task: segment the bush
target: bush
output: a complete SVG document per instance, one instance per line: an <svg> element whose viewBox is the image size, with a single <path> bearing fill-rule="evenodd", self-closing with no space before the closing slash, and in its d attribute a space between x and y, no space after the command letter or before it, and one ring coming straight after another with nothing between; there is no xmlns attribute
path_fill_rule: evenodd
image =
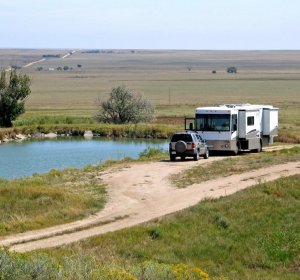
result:
<svg viewBox="0 0 300 280"><path fill-rule="evenodd" d="M148 233L151 238L151 239L155 240L156 239L160 239L162 235L160 230L157 228L150 228L148 231Z"/></svg>
<svg viewBox="0 0 300 280"><path fill-rule="evenodd" d="M227 67L227 73L234 74L238 73L237 72L237 68L233 66L229 67Z"/></svg>
<svg viewBox="0 0 300 280"><path fill-rule="evenodd" d="M130 123L149 122L153 120L154 114L154 108L150 101L148 100L140 94L134 93L128 89L124 86L119 86L111 89L109 100L105 101L99 101L99 112L95 119L101 122L108 123L121 124Z"/></svg>

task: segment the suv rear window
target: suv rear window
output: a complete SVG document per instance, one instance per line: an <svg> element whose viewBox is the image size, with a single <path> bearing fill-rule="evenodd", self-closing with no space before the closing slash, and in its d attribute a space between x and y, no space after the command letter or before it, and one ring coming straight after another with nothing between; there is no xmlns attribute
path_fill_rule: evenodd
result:
<svg viewBox="0 0 300 280"><path fill-rule="evenodd" d="M171 140L171 142L183 141L186 142L193 142L192 137L190 134L177 134L173 135L173 136Z"/></svg>

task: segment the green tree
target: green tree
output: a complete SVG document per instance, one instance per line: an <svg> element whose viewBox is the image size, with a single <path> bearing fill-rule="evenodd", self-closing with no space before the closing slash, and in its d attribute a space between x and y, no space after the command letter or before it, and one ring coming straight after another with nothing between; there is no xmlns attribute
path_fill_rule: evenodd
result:
<svg viewBox="0 0 300 280"><path fill-rule="evenodd" d="M31 90L30 89L31 80L28 75L24 74L17 74L15 70L10 71L9 78L7 79L5 70L2 70L0 78L0 126L8 127L12 127L12 121L16 119L19 115L25 112L25 108L24 105L26 97L30 94Z"/></svg>
<svg viewBox="0 0 300 280"><path fill-rule="evenodd" d="M130 123L149 122L153 120L154 114L154 107L149 100L140 94L134 93L124 86L119 86L114 88L112 88L108 101L99 101L99 112L96 117L100 122L119 124Z"/></svg>

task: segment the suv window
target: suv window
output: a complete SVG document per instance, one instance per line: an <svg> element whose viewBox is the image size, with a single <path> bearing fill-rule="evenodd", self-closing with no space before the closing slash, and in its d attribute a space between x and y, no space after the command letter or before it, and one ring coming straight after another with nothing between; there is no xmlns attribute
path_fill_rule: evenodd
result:
<svg viewBox="0 0 300 280"><path fill-rule="evenodd" d="M190 134L177 134L173 135L173 136L171 140L171 142L176 142L180 141L189 142L193 142L192 137Z"/></svg>
<svg viewBox="0 0 300 280"><path fill-rule="evenodd" d="M202 140L201 136L197 134L195 134L197 140L201 142Z"/></svg>

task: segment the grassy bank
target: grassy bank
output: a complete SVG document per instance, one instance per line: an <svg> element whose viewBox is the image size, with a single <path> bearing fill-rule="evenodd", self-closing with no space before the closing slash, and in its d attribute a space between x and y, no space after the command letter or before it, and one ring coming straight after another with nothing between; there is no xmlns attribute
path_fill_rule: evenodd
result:
<svg viewBox="0 0 300 280"><path fill-rule="evenodd" d="M290 149L284 149L276 151L260 153L258 154L249 154L247 153L237 157L232 157L219 161L213 162L204 166L196 166L172 177L172 182L178 187L185 187L196 183L205 181L220 177L230 176L231 175L245 172L265 167L292 161L300 161L300 147L297 146Z"/></svg>
<svg viewBox="0 0 300 280"><path fill-rule="evenodd" d="M65 223L80 219L90 215L103 208L106 198L106 194L105 187L101 181L101 172L113 166L123 166L130 162L155 160L159 160L167 157L166 152L160 149L148 148L140 154L140 158L136 160L128 158L118 161L108 161L101 165L90 166L80 169L66 169L61 171L53 170L46 174L42 175L37 174L31 177L13 180L8 180L0 179L0 236L32 230Z"/></svg>
<svg viewBox="0 0 300 280"><path fill-rule="evenodd" d="M88 168L80 170L67 170L59 171L53 170L45 175L37 175L27 178L8 181L1 179L0 182L0 235L4 235L42 228L58 224L61 224L80 219L97 211L104 206L106 194L104 185L88 174L89 170Z"/></svg>
<svg viewBox="0 0 300 280"><path fill-rule="evenodd" d="M99 136L106 137L116 137L139 138L144 138L165 139L169 137L172 133L178 129L178 126L174 125L154 124L140 124L136 125L132 124L124 125L102 124L94 123L82 123L80 124L45 124L37 125L21 126L12 128L0 129L0 140L7 138L14 138L16 134L23 134L27 135L30 134L34 134L38 132L42 133L46 133L53 132L62 135L68 134L74 136L83 135L86 130L91 130L95 134Z"/></svg>
<svg viewBox="0 0 300 280"><path fill-rule="evenodd" d="M58 263L63 267L65 263L73 264L73 273L79 277L85 268L85 273L94 271L81 260L92 257L98 268L107 267L134 273L136 267L143 267L142 263L146 261L169 265L183 263L192 266L200 267L207 272L211 277L223 275L231 279L297 279L299 275L300 231L300 222L298 218L300 214L300 175L279 179L273 182L261 184L233 195L216 200L203 201L194 207L143 225L96 237L61 248L44 251L53 262ZM144 279L191 279L189 278L153 277ZM38 257L40 253L32 253L31 256Z"/></svg>
<svg viewBox="0 0 300 280"><path fill-rule="evenodd" d="M27 113L14 122L14 129L9 131L19 131L32 133L39 132L60 132L64 134L73 131L79 134L83 134L85 130L92 130L102 136L127 137L152 138L168 138L173 131L183 130L184 126L184 116L193 117L195 108L200 104L183 105L179 104L174 105L157 105L156 118L154 123L150 124L128 125L110 125L97 123L93 117L94 111L78 111L59 110L55 111L51 110L27 112ZM289 103L284 105L280 104L276 106L280 106L279 115L279 135L274 140L285 143L300 143L300 133L299 129L300 121L298 112L299 102L294 104ZM0 129L0 137L5 134L6 129Z"/></svg>

